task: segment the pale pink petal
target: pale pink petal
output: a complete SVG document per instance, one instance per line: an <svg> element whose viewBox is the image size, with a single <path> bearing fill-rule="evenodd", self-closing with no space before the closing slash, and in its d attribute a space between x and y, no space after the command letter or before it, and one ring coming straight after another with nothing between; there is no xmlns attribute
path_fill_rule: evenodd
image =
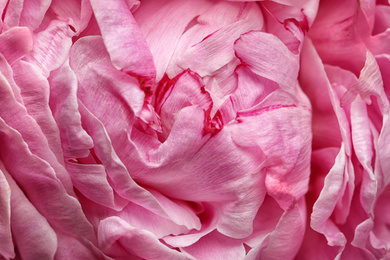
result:
<svg viewBox="0 0 390 260"><path fill-rule="evenodd" d="M112 146L111 141L102 123L95 117L80 103L80 111L83 119L83 123L86 129L94 141L94 150L98 159L100 160L106 171L115 190L120 196L141 206L162 217L168 218L168 213L164 211L160 204L152 194L137 184L131 177L126 168L118 157Z"/></svg>
<svg viewBox="0 0 390 260"><path fill-rule="evenodd" d="M253 222L253 233L249 236L242 240L249 246L254 248L260 244L267 235L275 230L277 224L278 224L279 220L284 212L273 198L267 195L257 213L255 218Z"/></svg>
<svg viewBox="0 0 390 260"><path fill-rule="evenodd" d="M160 242L153 234L148 231L132 227L132 226L120 218L116 217L110 217L100 222L98 233L99 245L107 255L122 253L122 255L116 255L119 257L134 255L144 259L156 260L163 259L170 259L174 260L179 259L185 260L186 258L183 254L175 250L169 248ZM118 251L118 246L122 247L122 251Z"/></svg>
<svg viewBox="0 0 390 260"><path fill-rule="evenodd" d="M90 19L92 15L92 9L90 5L89 1L83 0L70 0L66 1L56 0L52 0L50 7L50 11L56 15L54 19L62 20L67 22L72 25L77 35L81 33L87 26Z"/></svg>
<svg viewBox="0 0 390 260"><path fill-rule="evenodd" d="M19 26L19 23L23 7L24 0L9 0L7 5L2 15L4 23L3 25L2 32L4 32L8 30L13 27Z"/></svg>
<svg viewBox="0 0 390 260"><path fill-rule="evenodd" d="M24 0L23 3L23 10L22 10L20 19L19 24L21 26L25 26L29 28L29 29L33 31L37 28L38 28L42 21L44 17L46 12L51 4L51 0Z"/></svg>
<svg viewBox="0 0 390 260"><path fill-rule="evenodd" d="M204 84L201 78L196 74L191 71L187 70L171 80L164 82L162 81L156 90L156 99L155 104L156 112L160 115L162 123L162 127L164 139L167 138L176 120L176 116L180 110L185 107L197 105L205 111L210 110L212 106L212 101L210 95L204 88Z"/></svg>
<svg viewBox="0 0 390 260"><path fill-rule="evenodd" d="M273 2L261 2L267 21L271 21L266 24L266 31L276 36L287 46L289 50L295 54L299 53L301 49L304 37L315 18L318 8L319 1L311 0L304 3L299 3L299 1L292 6L286 6Z"/></svg>
<svg viewBox="0 0 390 260"><path fill-rule="evenodd" d="M32 203L47 220L52 228L59 232L72 236L81 236L94 242L95 237L91 226L85 217L77 200L68 194L60 181L56 178L54 170L48 163L30 152L29 147L23 140L20 134L0 120L0 137L2 145L0 151L0 155L5 167L12 175L12 176Z"/></svg>
<svg viewBox="0 0 390 260"><path fill-rule="evenodd" d="M173 77L180 73L182 69L179 65L179 61L182 60L182 56L195 45L198 44L219 30L226 30L234 25L233 24L239 21L246 24L245 27L251 26L250 27L259 30L263 28L263 16L261 11L257 4L253 3L234 3L222 1L216 2L206 11L193 20L182 36L176 48L166 72L169 77ZM222 46L226 52L228 50L227 46ZM227 81L226 84L234 84L235 82L231 82ZM232 39L234 38L226 35L227 39ZM216 53L216 50L211 50L215 53ZM192 52L195 56L196 52ZM215 73L219 76L221 74ZM201 65L206 65L205 63Z"/></svg>
<svg viewBox="0 0 390 260"><path fill-rule="evenodd" d="M383 92L383 83L379 68L377 63L373 54L368 51L366 57L366 62L363 68L360 73L359 80L352 86L348 90L343 96L340 101L341 101L341 107L349 104L353 101L358 93L366 103L370 105L371 101L370 96L373 95L380 97ZM383 104L381 109L389 109L389 105L387 100L387 105ZM385 108L383 106L388 106Z"/></svg>
<svg viewBox="0 0 390 260"><path fill-rule="evenodd" d="M195 2L189 1L174 0L166 3L156 10L153 6L142 3L140 7L135 14L136 22L138 17L153 17L153 19L148 19L140 24L140 29L144 35L153 57L157 75L155 81L159 81L163 76L179 41L187 26L195 17L199 15L207 9L211 3L204 0L199 0Z"/></svg>
<svg viewBox="0 0 390 260"><path fill-rule="evenodd" d="M248 68L244 66L239 66L236 70L238 77L238 81L237 88L231 98L234 108L239 111L251 108L259 103L272 92L280 87L274 82L262 77L255 74Z"/></svg>
<svg viewBox="0 0 390 260"><path fill-rule="evenodd" d="M245 255L245 249L241 241L223 235L216 231L214 231L209 234L203 237L196 243L188 247L180 248L184 253L190 257L194 257L194 259L210 260L217 259L242 259Z"/></svg>
<svg viewBox="0 0 390 260"><path fill-rule="evenodd" d="M49 146L59 162L63 165L63 153L61 147L61 142L59 136L59 129L53 117L52 112L47 104L49 103L49 96L50 88L49 83L36 66L24 61L21 61L12 67L14 71L14 80L20 89L24 107L26 108L28 114L36 121L47 140Z"/></svg>
<svg viewBox="0 0 390 260"><path fill-rule="evenodd" d="M1 171L5 174L7 180L12 190L11 195L11 224L15 245L20 256L24 259L34 259L51 260L53 259L57 249L57 237L55 232L46 219L36 208L36 205L32 204L12 177L5 169L4 165L0 162Z"/></svg>
<svg viewBox="0 0 390 260"><path fill-rule="evenodd" d="M92 0L91 5L100 28L102 35L113 65L119 70L131 73L136 76L143 77L148 81L154 82L156 73L154 66L153 59L147 44L133 16L124 0L108 1L110 0Z"/></svg>
<svg viewBox="0 0 390 260"><path fill-rule="evenodd" d="M55 20L50 23L46 29L42 31L35 35L34 44L34 48L24 60L34 64L42 71L42 73L46 78L49 77L50 71L54 70L60 67L66 60L68 58L69 52L72 42L71 38L74 34L74 33L66 22Z"/></svg>
<svg viewBox="0 0 390 260"><path fill-rule="evenodd" d="M258 146L264 154L266 159L263 166L266 177L265 181L268 193L275 199L283 209L288 208L291 203L302 196L307 192L307 186L309 178L309 163L311 138L310 127L310 113L306 108L298 107L295 105L275 105L273 106L268 106L255 110L243 112L239 114L237 119L240 123L235 127L232 138L236 144L247 146ZM245 129L256 129L256 131L249 131Z"/></svg>
<svg viewBox="0 0 390 260"><path fill-rule="evenodd" d="M374 153L374 146L372 140L371 127L370 120L368 116L366 105L360 98L356 98L351 107L351 116L352 138L355 153L364 169L361 190L360 198L362 206L368 214L372 213L377 193L377 185L372 165Z"/></svg>
<svg viewBox="0 0 390 260"><path fill-rule="evenodd" d="M236 52L237 57L241 60L241 63L251 69L255 74L274 81L278 83L280 87L290 92L295 88L296 82L298 75L299 64L298 57L289 51L288 49L276 36L258 31L252 31L241 36L239 40L237 40L234 47Z"/></svg>
<svg viewBox="0 0 390 260"><path fill-rule="evenodd" d="M258 259L284 259L293 259L297 253L302 242L305 229L306 217L306 207L303 199L298 200L300 201L294 203L284 212L274 230L270 233L253 249L246 255L245 260Z"/></svg>
<svg viewBox="0 0 390 260"><path fill-rule="evenodd" d="M74 194L70 178L64 167L50 148L49 143L46 137L43 133L42 130L33 117L29 115L24 107L18 102L15 99L8 83L0 73L0 92L3 98L0 108L0 116L8 125L18 131L22 135L24 143L28 144L29 148L33 154L39 156L48 163L54 169L56 177L60 180L62 184L66 189L69 194ZM27 83L31 84L34 82L29 82ZM18 117L18 121L14 119ZM55 147L53 148L59 149L59 147Z"/></svg>
<svg viewBox="0 0 390 260"><path fill-rule="evenodd" d="M114 193L112 188L108 182L106 173L104 168L102 165L88 164L79 164L71 161L66 163L66 168L72 180L73 185L77 189L85 196L89 199L103 206L116 209L116 206L114 200Z"/></svg>
<svg viewBox="0 0 390 260"><path fill-rule="evenodd" d="M78 110L77 89L77 79L75 73L70 68L67 60L59 69L52 71L49 78L50 88L50 96L49 103L51 112L55 119L60 132L62 149L65 158L70 158L87 157L90 149L94 146L91 138L82 127L81 122L81 116Z"/></svg>
<svg viewBox="0 0 390 260"><path fill-rule="evenodd" d="M173 214L177 214L181 211L187 214L175 218L180 223L176 223L170 219L159 216L144 208L130 202L127 207L118 213L118 217L133 227L142 230L149 232L159 239L165 236L170 235L175 235L184 234L188 232L191 228L193 228L197 225L199 230L200 223L197 217L194 212L190 213L190 209L187 205L187 213L185 210L184 203L183 202L177 205L174 205L176 201L170 202L171 207L164 206L167 211L170 209L174 211ZM190 217L186 221L185 217ZM155 195L159 193L154 192ZM161 201L161 194L159 200Z"/></svg>
<svg viewBox="0 0 390 260"><path fill-rule="evenodd" d="M3 167L0 167L0 243L1 247L0 252L0 257L7 259L11 259L15 258L14 246L13 241L11 230L11 188L2 170Z"/></svg>
<svg viewBox="0 0 390 260"><path fill-rule="evenodd" d="M23 27L16 27L9 30L4 33L0 34L0 52L11 66L30 52L33 48L33 40L31 31L27 28Z"/></svg>
<svg viewBox="0 0 390 260"><path fill-rule="evenodd" d="M186 247L191 245L197 242L198 240L211 232L216 229L220 217L219 214L219 209L207 203L202 202L202 211L198 215L202 222L201 230L192 230L186 234L182 234L175 236L167 236L163 238L164 242L174 247Z"/></svg>
<svg viewBox="0 0 390 260"><path fill-rule="evenodd" d="M84 37L76 42L71 49L70 58L70 65L76 74L79 83L78 90L78 96L86 107L93 111L94 115L104 122L108 120L113 122L106 125L109 134L120 131L127 128L129 123L133 121L134 115L139 115L143 106L145 95L139 85L138 80L131 76L114 68L110 61L110 57L106 49L100 36L92 36L88 37ZM106 107L112 108L108 112ZM103 107L100 102L105 102ZM121 118L121 120L116 119Z"/></svg>
<svg viewBox="0 0 390 260"><path fill-rule="evenodd" d="M333 166L325 178L323 187L320 195L313 207L313 211L311 215L311 222L310 226L316 231L325 235L330 246L345 246L346 242L346 238L339 230L330 218L336 206L338 198L340 197L340 190L343 185L344 173L346 170L346 157L343 143L336 158ZM323 150L322 155L325 156L325 155L330 156ZM327 162L333 163L330 157Z"/></svg>
<svg viewBox="0 0 390 260"><path fill-rule="evenodd" d="M251 30L262 29L255 25L244 20L240 20L231 24L230 24L211 34L200 42L188 49L178 61L178 66L184 69L188 68L202 76L210 75L236 58L233 47L238 45L234 43L241 35ZM237 52L237 47L235 47L235 48Z"/></svg>

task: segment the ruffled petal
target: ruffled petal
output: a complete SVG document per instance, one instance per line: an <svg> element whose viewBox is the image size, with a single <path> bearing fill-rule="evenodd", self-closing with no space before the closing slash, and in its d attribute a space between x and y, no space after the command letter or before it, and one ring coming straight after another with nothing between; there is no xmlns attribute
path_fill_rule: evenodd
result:
<svg viewBox="0 0 390 260"><path fill-rule="evenodd" d="M129 257L129 255L134 255L144 259L156 260L160 259L185 260L186 258L184 255L177 251L169 248L160 242L153 234L148 231L132 227L132 226L120 218L116 217L109 217L100 222L98 233L99 244L105 253L115 255L119 257ZM122 249L118 249L119 245Z"/></svg>
<svg viewBox="0 0 390 260"><path fill-rule="evenodd" d="M15 243L16 246L20 255L23 259L34 259L51 260L53 259L57 249L57 237L55 232L48 222L46 218L36 209L36 205L32 204L12 177L6 170L2 162L0 162L0 167L12 189L11 196L11 226Z"/></svg>
<svg viewBox="0 0 390 260"><path fill-rule="evenodd" d="M49 77L50 71L54 70L58 68L65 62L68 57L70 48L72 44L71 37L75 34L70 28L67 22L59 21L60 20L55 20L50 23L46 29L40 32L35 35L34 44L34 48L25 59L27 61L37 66L41 70L43 75L47 78Z"/></svg>
<svg viewBox="0 0 390 260"><path fill-rule="evenodd" d="M62 149L65 158L72 158L87 157L90 149L94 146L91 138L82 127L81 116L78 110L77 87L77 79L75 73L70 68L67 60L59 69L52 71L49 78L50 88L50 98L49 103L51 112L55 119L60 132Z"/></svg>
<svg viewBox="0 0 390 260"><path fill-rule="evenodd" d="M156 73L153 61L153 57L149 49L145 39L140 30L134 18L124 0L111 1L107 0L91 0L91 5L100 28L103 37L104 43L110 56L112 63L116 69L131 73L140 77L144 77L148 80L154 82Z"/></svg>

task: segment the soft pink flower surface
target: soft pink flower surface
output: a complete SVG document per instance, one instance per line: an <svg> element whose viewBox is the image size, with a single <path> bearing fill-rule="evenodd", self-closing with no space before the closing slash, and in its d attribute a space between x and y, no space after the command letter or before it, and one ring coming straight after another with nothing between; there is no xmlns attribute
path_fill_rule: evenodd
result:
<svg viewBox="0 0 390 260"><path fill-rule="evenodd" d="M199 260L390 259L390 2L385 0L268 0L262 1L176 0L0 0L0 259L41 260L97 259L112 260Z"/></svg>

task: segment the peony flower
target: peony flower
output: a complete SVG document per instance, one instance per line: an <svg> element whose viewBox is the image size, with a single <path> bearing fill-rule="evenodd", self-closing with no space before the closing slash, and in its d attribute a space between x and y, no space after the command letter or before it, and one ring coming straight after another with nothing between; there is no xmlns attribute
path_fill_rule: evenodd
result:
<svg viewBox="0 0 390 260"><path fill-rule="evenodd" d="M388 181L388 129L389 103L387 94L389 58L389 4L370 1L335 3L331 0L275 1L157 0L61 0L21 1L1 1L0 47L0 259L200 259L318 259L379 259L389 256Z"/></svg>

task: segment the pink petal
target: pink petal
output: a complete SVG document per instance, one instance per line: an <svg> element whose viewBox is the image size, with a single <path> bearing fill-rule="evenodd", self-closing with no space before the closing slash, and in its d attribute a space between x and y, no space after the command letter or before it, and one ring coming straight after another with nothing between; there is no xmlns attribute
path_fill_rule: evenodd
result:
<svg viewBox="0 0 390 260"><path fill-rule="evenodd" d="M51 150L55 155L58 161L63 164L63 153L61 149L61 142L59 136L58 126L56 124L49 106L48 107L50 87L49 83L37 67L24 61L21 61L13 66L14 74L14 80L20 89L24 107L26 108L28 114L36 121L45 137Z"/></svg>
<svg viewBox="0 0 390 260"><path fill-rule="evenodd" d="M58 239L58 246L56 254L54 259L62 260L73 259L85 259L108 260L115 260L109 257L104 254L94 245L89 241L85 239L81 238L82 239L69 236L60 233L57 235Z"/></svg>
<svg viewBox="0 0 390 260"><path fill-rule="evenodd" d="M196 259L209 260L218 259L242 259L245 255L245 249L241 241L230 238L223 235L216 231L213 232L201 238L198 242L193 245L180 249L187 255Z"/></svg>
<svg viewBox="0 0 390 260"><path fill-rule="evenodd" d="M37 28L38 28L42 21L44 17L46 12L51 4L51 0L24 0L23 3L23 10L22 10L20 19L19 24L21 26L25 26L29 28L29 29L33 31Z"/></svg>
<svg viewBox="0 0 390 260"><path fill-rule="evenodd" d="M23 6L24 0L9 0L7 5L2 15L4 23L3 25L2 32L4 32L8 30L13 27L19 26L20 17L23 10Z"/></svg>
<svg viewBox="0 0 390 260"><path fill-rule="evenodd" d="M183 55L178 62L178 66L184 69L188 68L197 73L202 77L213 74L217 70L227 64L235 58L233 46L235 42L240 36L242 34L255 29L261 29L255 25L244 20L240 20L236 22L224 27L217 31L211 34L200 42L188 49Z"/></svg>
<svg viewBox="0 0 390 260"><path fill-rule="evenodd" d="M300 201L293 204L284 212L273 232L269 233L262 241L262 242L248 253L244 259L246 260L255 259L294 259L294 258L298 251L302 241L305 228L306 218L305 213L306 211L304 201L301 199Z"/></svg>
<svg viewBox="0 0 390 260"><path fill-rule="evenodd" d="M351 71L356 74L364 64L366 52L366 48L361 40L355 25L358 21L364 23L366 18L362 15L356 16L356 12L359 8L354 0L341 1L330 0L332 1L321 2L318 14L314 23L310 29L309 36L313 42L322 60L328 64L341 67ZM365 28L364 33L370 32L368 28ZM363 27L357 27L362 29Z"/></svg>
<svg viewBox="0 0 390 260"><path fill-rule="evenodd" d="M154 81L156 73L154 66L153 59L147 44L134 18L125 2L122 0L112 2L108 0L92 0L91 5L100 28L103 37L104 43L110 56L112 63L117 70L122 70L147 79L148 80Z"/></svg>
<svg viewBox="0 0 390 260"><path fill-rule="evenodd" d="M169 134L176 120L176 116L180 110L186 107L195 105L200 107L205 111L211 109L212 103L211 97L204 88L204 84L198 75L190 71L185 71L173 79L166 82L165 84L161 82L159 86L156 90L156 103L155 101L156 112L160 114L161 120L163 125L162 128L165 139Z"/></svg>
<svg viewBox="0 0 390 260"><path fill-rule="evenodd" d="M186 52L202 42L213 35L218 31L230 29L238 21L243 24L245 23L245 27L250 27L256 29L263 29L263 16L261 11L257 4L253 3L232 3L223 1L219 1L214 3L211 7L194 20L188 27L180 39L167 69L167 75L172 78L183 71L179 63ZM220 46L228 53L228 46ZM233 37L226 35L226 39L235 40ZM216 54L218 50L209 50ZM207 42L211 43L217 43L216 40ZM192 52L195 56L196 59L197 56L196 52ZM219 33L220 37L224 37L224 36ZM197 48L203 52L199 46ZM230 84L235 83L227 81ZM189 63L191 61L183 61ZM204 62L203 66L207 64ZM222 58L217 56L216 58Z"/></svg>
<svg viewBox="0 0 390 260"><path fill-rule="evenodd" d="M11 189L9 184L4 174L0 168L0 241L1 247L0 255L6 259L11 259L15 258L14 246L13 241L11 230ZM5 168L2 165L1 168Z"/></svg>
<svg viewBox="0 0 390 260"><path fill-rule="evenodd" d="M126 168L118 157L112 146L111 141L102 123L95 117L82 105L80 105L80 111L83 118L83 122L88 132L94 141L94 150L98 159L100 160L106 171L115 190L120 196L141 206L162 217L168 218L169 212L165 212L161 205L151 193L139 186L131 177Z"/></svg>
<svg viewBox="0 0 390 260"><path fill-rule="evenodd" d="M255 110L240 113L237 120L240 122L234 130L232 138L236 144L244 146L258 146L267 159L263 163L266 176L265 181L268 193L277 200L281 207L285 209L296 199L298 199L306 193L309 176L309 163L311 138L310 127L310 112L303 108L292 105L287 106L281 105L274 105ZM256 129L256 131L249 131L245 129Z"/></svg>
<svg viewBox="0 0 390 260"><path fill-rule="evenodd" d="M4 173L11 188L11 224L15 245L20 255L24 259L45 259L49 260L53 259L57 249L57 237L55 232L46 219L36 208L34 204L31 203L15 181L5 169L4 165L1 163L0 167L2 172Z"/></svg>
<svg viewBox="0 0 390 260"><path fill-rule="evenodd" d="M68 162L66 167L71 178L74 186L77 189L85 196L89 199L103 206L116 209L116 206L114 200L114 193L112 188L108 182L105 170L102 165L84 164L80 164Z"/></svg>
<svg viewBox="0 0 390 260"><path fill-rule="evenodd" d="M11 67L6 60L3 55L0 54L0 70L2 74L10 86L12 90L14 97L18 103L23 104L23 101L21 96L20 89L16 84L13 77L14 72L13 71Z"/></svg>
<svg viewBox="0 0 390 260"><path fill-rule="evenodd" d="M346 157L343 143L337 156L333 166L325 178L324 186L319 197L313 207L313 211L311 215L311 227L316 231L325 235L330 246L345 246L346 242L345 236L341 233L333 222L330 217L336 206L337 201L340 195L340 190L343 184L344 171L346 170ZM322 156L329 156L323 149ZM330 157L327 161L332 163Z"/></svg>
<svg viewBox="0 0 390 260"><path fill-rule="evenodd" d="M4 33L0 34L0 51L7 61L11 66L30 52L33 48L33 40L31 31L27 28L23 27L16 27L9 30Z"/></svg>
<svg viewBox="0 0 390 260"><path fill-rule="evenodd" d="M375 35L385 32L390 26L390 18L389 20L390 14L390 6L380 5L376 5L375 12L375 23L372 34Z"/></svg>
<svg viewBox="0 0 390 260"><path fill-rule="evenodd" d="M29 147L23 140L21 135L1 120L0 123L0 135L1 141L4 145L0 148L0 156L5 166L15 180L22 189L31 202L48 221L54 229L70 236L79 236L84 237L92 241L95 239L92 228L86 219L77 200L68 194L62 184L55 175L53 168L45 161L30 152Z"/></svg>
<svg viewBox="0 0 390 260"><path fill-rule="evenodd" d="M286 46L275 36L265 33L257 31L253 31L242 35L239 40L237 40L234 46L237 56L241 61L241 63L249 68L258 75L276 82L281 86L281 88L291 92L291 89L295 87L298 74L299 65L297 56L290 52ZM263 51L267 49L267 53Z"/></svg>
<svg viewBox="0 0 390 260"><path fill-rule="evenodd" d="M55 14L55 19L61 20L69 22L69 24L73 26L76 33L79 34L87 27L88 23L91 18L92 14L92 9L89 1L83 0L69 0L65 2L60 0L52 0L50 7L50 11Z"/></svg>
<svg viewBox="0 0 390 260"><path fill-rule="evenodd" d="M134 115L139 115L144 103L145 94L140 87L137 79L123 72L119 71L111 64L109 55L105 48L101 36L91 36L89 37L84 37L76 42L71 49L70 58L70 66L75 72L79 83L78 90L78 95L84 105L94 112L94 115L104 122L108 120L113 122L106 124L106 126L109 134L120 131L127 128L128 121L133 121ZM104 107L98 103L104 101ZM105 107L112 107L108 112ZM122 120L117 120L118 116Z"/></svg>
<svg viewBox="0 0 390 260"><path fill-rule="evenodd" d="M375 204L375 200L377 193L377 185L372 164L374 153L373 149L374 145L372 141L372 136L370 126L370 120L368 116L367 109L365 104L360 98L356 98L351 107L351 115L352 137L353 144L355 153L364 169L361 190L360 198L362 206L369 215L372 211Z"/></svg>
<svg viewBox="0 0 390 260"><path fill-rule="evenodd" d="M49 78L50 88L50 98L49 103L51 112L55 119L60 132L62 149L65 158L72 158L87 157L90 149L94 146L91 138L82 127L80 114L78 110L77 89L77 79L75 73L70 68L67 60L59 69L52 71Z"/></svg>
<svg viewBox="0 0 390 260"><path fill-rule="evenodd" d="M0 89L2 96L4 99L0 107L0 116L8 125L18 131L22 135L24 143L28 144L29 148L33 154L38 156L47 162L54 170L56 175L69 194L74 194L72 185L69 176L59 159L50 148L48 141L42 130L37 123L34 118L27 114L26 109L18 102L14 98L9 85L0 74ZM60 149L60 147L53 146L56 149ZM18 117L18 121L14 119ZM13 113L8 112L13 110ZM31 82L27 83L31 85ZM40 87L45 87L44 85Z"/></svg>
<svg viewBox="0 0 390 260"><path fill-rule="evenodd" d="M210 137L207 135L202 139L204 112L199 108L194 106L182 109L178 114L170 135L164 143L160 145L151 141L147 136L133 129L131 137L131 143L136 146L130 150L117 151L125 165L133 165L131 174L133 178L171 197L194 201L214 201L219 200L223 202L221 206L225 215L219 224L219 231L230 236L247 236L252 230L251 223L264 192L260 187L260 175L252 176L262 159L253 157L249 153L251 149L237 149L234 143L225 141L230 139L230 127L224 128L210 140L206 142ZM249 188L245 191L236 190L247 195L237 198L233 195L236 185L241 185L246 182ZM205 163L203 158L215 158ZM228 161L220 159L228 157L232 159ZM195 173L197 177L196 182L192 177ZM244 175L238 174L243 171L249 174ZM224 172L223 177L218 173ZM180 171L180 175L174 174ZM241 218L236 217L241 214Z"/></svg>
<svg viewBox="0 0 390 260"><path fill-rule="evenodd" d="M268 234L274 231L281 217L284 212L273 198L269 196L266 196L260 208L259 209L253 222L253 232L251 235L244 239L245 243L246 244L251 247L254 248L259 245Z"/></svg>
<svg viewBox="0 0 390 260"><path fill-rule="evenodd" d="M50 71L54 70L58 68L64 63L68 56L70 48L72 43L71 38L75 33L69 28L68 23L57 20L53 20L48 26L45 30L40 32L35 36L34 47L33 49L25 59L27 61L35 65L40 69L41 69L42 73L46 78L49 77Z"/></svg>
<svg viewBox="0 0 390 260"><path fill-rule="evenodd" d="M129 256L129 254L135 255L141 258L153 260L164 259L170 259L174 260L179 259L187 259L184 255L174 250L169 248L163 244L151 233L147 231L133 227L119 217L109 217L100 222L99 230L98 231L99 245L107 255L116 254L120 252L117 248L119 244L122 248L122 255L117 255L120 257Z"/></svg>
<svg viewBox="0 0 390 260"><path fill-rule="evenodd" d="M369 52L367 51L366 62L363 68L360 73L359 80L345 93L341 99L341 107L349 104L353 101L358 93L366 103L370 105L371 103L370 96L375 95L380 98L383 91L383 84L382 79L379 68L374 56ZM387 102L387 110L388 108L388 100Z"/></svg>
<svg viewBox="0 0 390 260"><path fill-rule="evenodd" d="M231 97L233 105L237 111L248 109L256 105L273 91L279 88L279 87L275 82L268 80L253 73L251 70L244 66L239 66L236 70L238 77L238 83L237 88L233 96Z"/></svg>
<svg viewBox="0 0 390 260"><path fill-rule="evenodd" d="M324 66L315 49L308 38L304 43L301 58L301 65L299 81L303 89L310 99L313 107L313 149L318 149L326 147L339 147L342 140L338 119L334 111L330 97L330 93L323 90L328 88L329 81L324 71ZM313 85L316 85L320 87L313 88Z"/></svg>
<svg viewBox="0 0 390 260"><path fill-rule="evenodd" d="M202 203L203 209L198 215L202 221L201 230L192 230L187 233L174 236L167 236L163 238L164 242L174 247L187 247L195 243L200 239L211 232L215 230L219 221L220 217L219 212L218 214L219 209L210 205L209 203Z"/></svg>
<svg viewBox="0 0 390 260"><path fill-rule="evenodd" d="M153 57L157 72L156 81L160 81L165 72L171 58L181 37L190 21L203 12L209 7L210 3L204 0L200 0L196 2L190 1L173 0L166 3L157 9L152 5L142 4L135 14L136 21L138 21L138 17L145 19L142 17L153 17L153 19L148 19L144 21L140 20L140 29L145 37ZM165 15L169 12L169 16Z"/></svg>

